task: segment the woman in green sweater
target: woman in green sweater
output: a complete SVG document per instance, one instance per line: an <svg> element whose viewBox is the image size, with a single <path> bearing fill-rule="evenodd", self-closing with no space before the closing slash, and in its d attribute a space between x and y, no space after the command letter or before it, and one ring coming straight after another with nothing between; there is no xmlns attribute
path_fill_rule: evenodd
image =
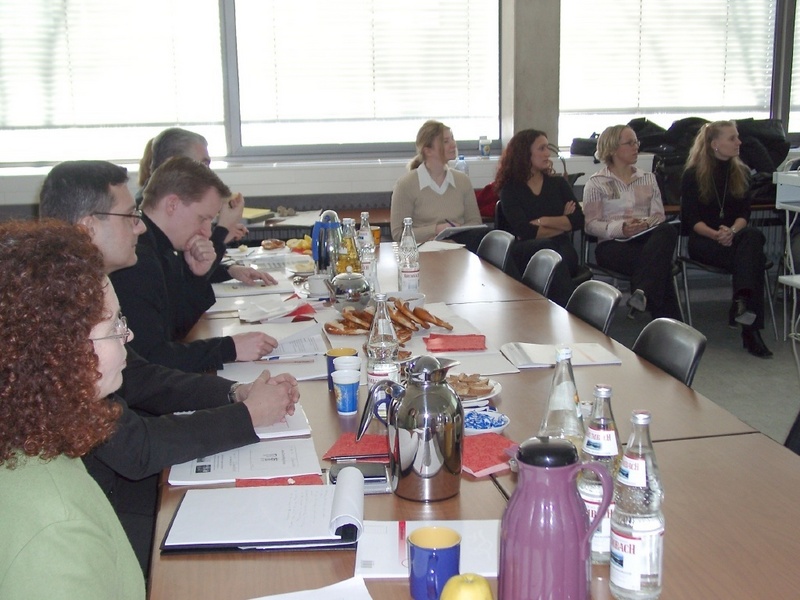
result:
<svg viewBox="0 0 800 600"><path fill-rule="evenodd" d="M143 573L113 509L97 484L87 473L80 457L110 436L121 409L106 398L121 385L126 356L124 344L131 336L110 283L104 273L102 257L86 232L79 227L52 221L11 222L0 225L0 328L5 339L0 357L0 576L0 598L11 600L36 598L98 600L142 600L145 596Z"/></svg>

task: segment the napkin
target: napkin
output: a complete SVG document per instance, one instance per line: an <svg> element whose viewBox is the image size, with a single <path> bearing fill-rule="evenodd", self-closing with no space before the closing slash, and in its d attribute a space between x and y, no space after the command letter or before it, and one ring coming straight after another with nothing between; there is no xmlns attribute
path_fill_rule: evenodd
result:
<svg viewBox="0 0 800 600"><path fill-rule="evenodd" d="M455 335L439 334L433 333L423 339L428 352L461 351L478 351L487 349L484 335L476 334Z"/></svg>
<svg viewBox="0 0 800 600"><path fill-rule="evenodd" d="M477 477L483 477L509 469L509 455L504 451L508 448L514 446L515 442L497 433L486 433L472 436L464 436L463 441L463 447L462 466L463 470Z"/></svg>
<svg viewBox="0 0 800 600"><path fill-rule="evenodd" d="M374 462L388 462L388 439L386 435L376 434L367 434L362 437L360 441L356 442L355 437L355 433L343 433L339 438L323 456L323 459L330 460L360 460Z"/></svg>

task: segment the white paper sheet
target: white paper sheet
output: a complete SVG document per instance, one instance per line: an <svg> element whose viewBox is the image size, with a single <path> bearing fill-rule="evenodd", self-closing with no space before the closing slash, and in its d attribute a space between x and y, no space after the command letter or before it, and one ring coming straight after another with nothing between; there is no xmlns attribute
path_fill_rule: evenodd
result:
<svg viewBox="0 0 800 600"><path fill-rule="evenodd" d="M218 371L218 375L227 379L244 383L253 382L266 368L273 376L282 373L289 373L299 381L322 379L327 377L327 363L324 355L291 358L277 358L273 360L266 360L255 362L241 362L225 364L223 369Z"/></svg>
<svg viewBox="0 0 800 600"><path fill-rule="evenodd" d="M300 404L295 404L295 411L293 415L287 415L279 422L269 426L256 427L255 431L261 440L303 436L311 434L311 428L305 412L303 408Z"/></svg>
<svg viewBox="0 0 800 600"><path fill-rule="evenodd" d="M373 600L364 582L363 578L359 577L354 577L344 581L328 586L322 588L261 597L253 600L318 600L323 597L326 600Z"/></svg>
<svg viewBox="0 0 800 600"><path fill-rule="evenodd" d="M221 483L231 483L238 479L265 479L313 474L322 474L312 438L291 438L265 441L179 464L171 467L168 482L173 485L199 485Z"/></svg>
<svg viewBox="0 0 800 600"><path fill-rule="evenodd" d="M513 364L522 369L527 368L546 368L554 366L556 362L556 345L538 344L512 342L501 345L501 351ZM597 343L572 343L567 345L572 349L572 357L571 362L573 366L604 365L620 365L621 361L617 356Z"/></svg>

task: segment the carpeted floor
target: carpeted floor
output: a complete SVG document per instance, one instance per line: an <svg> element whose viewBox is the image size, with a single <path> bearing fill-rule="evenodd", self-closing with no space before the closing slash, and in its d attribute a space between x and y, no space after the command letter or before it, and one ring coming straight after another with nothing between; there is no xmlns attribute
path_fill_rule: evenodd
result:
<svg viewBox="0 0 800 600"><path fill-rule="evenodd" d="M743 421L779 442L783 442L800 409L800 384L790 341L783 341L783 305L781 301L774 303L780 341L776 341L769 316L762 336L766 344L775 354L774 358L766 360L753 357L742 348L740 332L727 327L727 317L730 300L730 289L701 284L692 287L692 310L694 326L706 335L708 342L693 383L693 388L729 411ZM630 347L649 318L642 314L635 320L627 319L626 294L623 299L609 331L611 337Z"/></svg>

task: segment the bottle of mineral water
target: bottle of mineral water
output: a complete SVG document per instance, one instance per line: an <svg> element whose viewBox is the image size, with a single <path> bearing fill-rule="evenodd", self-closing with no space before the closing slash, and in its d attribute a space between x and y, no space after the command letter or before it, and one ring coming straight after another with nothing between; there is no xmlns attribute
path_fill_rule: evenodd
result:
<svg viewBox="0 0 800 600"><path fill-rule="evenodd" d="M379 293L374 296L376 303L376 309L366 346L367 360L367 382L370 387L379 381L385 379L399 381L399 366L398 362L399 342L386 305L387 294Z"/></svg>
<svg viewBox="0 0 800 600"><path fill-rule="evenodd" d="M622 450L611 406L611 388L603 384L595 385L593 409L586 430L581 456L583 463L597 463L605 467L612 479L616 478L622 454ZM590 519L594 519L603 496L602 485L598 476L593 471L583 470L578 478L578 490L587 508ZM610 518L613 512L614 505L613 500L591 540L591 554L593 563L604 564L609 562L610 550Z"/></svg>
<svg viewBox="0 0 800 600"><path fill-rule="evenodd" d="M404 227L398 249L398 287L399 291L419 291L419 286L420 267L419 262L419 253L412 227L413 222L411 217L404 217Z"/></svg>
<svg viewBox="0 0 800 600"><path fill-rule="evenodd" d="M469 176L469 167L464 155L459 155L454 165L455 169L460 171Z"/></svg>
<svg viewBox="0 0 800 600"><path fill-rule="evenodd" d="M649 431L651 416L648 411L634 411L631 418L633 429L621 462L615 483L614 500L615 508L611 519L610 589L615 598L625 600L657 599L662 590L663 539L665 528L665 522L662 510L663 491Z"/></svg>
<svg viewBox="0 0 800 600"><path fill-rule="evenodd" d="M582 448L585 433L582 416L579 405L579 399L572 369L571 362L572 353L570 348L562 346L557 349L557 360L551 386L547 410L538 432L538 436L546 436L566 439L573 443L578 451Z"/></svg>
<svg viewBox="0 0 800 600"><path fill-rule="evenodd" d="M369 221L369 213L365 211L361 213L361 219L356 240L362 271L371 287L373 293L378 292L378 284L376 275L375 252L375 245Z"/></svg>

